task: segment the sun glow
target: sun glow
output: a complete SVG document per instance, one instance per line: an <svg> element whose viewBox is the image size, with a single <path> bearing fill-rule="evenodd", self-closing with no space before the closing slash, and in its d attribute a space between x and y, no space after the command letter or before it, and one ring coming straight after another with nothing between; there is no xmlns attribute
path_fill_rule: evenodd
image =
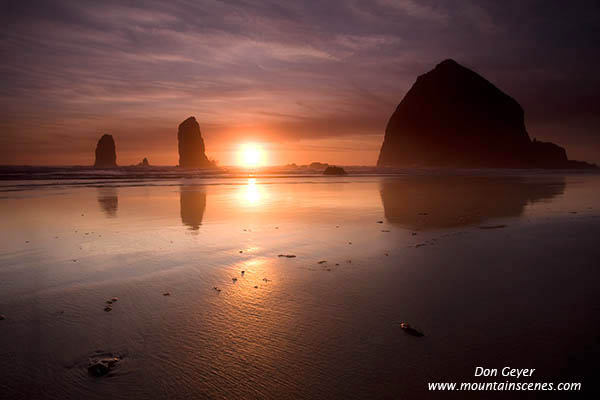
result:
<svg viewBox="0 0 600 400"><path fill-rule="evenodd" d="M265 162L265 157L263 149L259 145L252 143L249 143L241 145L239 153L239 164L245 167L250 168L255 168L263 166Z"/></svg>

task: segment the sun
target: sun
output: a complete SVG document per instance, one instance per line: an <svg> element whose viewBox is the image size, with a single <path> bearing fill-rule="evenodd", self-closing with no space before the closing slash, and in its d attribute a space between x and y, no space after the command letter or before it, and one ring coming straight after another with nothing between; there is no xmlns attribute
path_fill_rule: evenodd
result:
<svg viewBox="0 0 600 400"><path fill-rule="evenodd" d="M258 145L253 143L248 143L241 145L239 155L239 163L243 166L249 168L256 168L264 165L264 152L262 148Z"/></svg>

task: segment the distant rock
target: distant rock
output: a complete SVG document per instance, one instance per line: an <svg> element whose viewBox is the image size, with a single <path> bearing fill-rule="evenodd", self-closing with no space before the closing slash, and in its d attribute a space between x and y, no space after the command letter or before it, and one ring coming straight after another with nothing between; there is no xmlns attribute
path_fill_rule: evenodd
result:
<svg viewBox="0 0 600 400"><path fill-rule="evenodd" d="M212 164L205 155L205 146L198 123L194 117L190 117L179 125L178 136L179 166L185 168L204 168L212 166Z"/></svg>
<svg viewBox="0 0 600 400"><path fill-rule="evenodd" d="M346 171L343 168L335 166L329 166L324 170L323 174L326 175L339 175L337 176L343 175L347 175Z"/></svg>
<svg viewBox="0 0 600 400"><path fill-rule="evenodd" d="M116 160L116 148L114 140L112 135L104 134L99 140L95 152L95 160L94 167L99 168L106 168L117 167Z"/></svg>
<svg viewBox="0 0 600 400"><path fill-rule="evenodd" d="M314 162L312 162L308 167L311 169L315 169L321 171L325 170L329 165L328 163Z"/></svg>
<svg viewBox="0 0 600 400"><path fill-rule="evenodd" d="M432 71L420 76L402 100L389 120L377 165L381 167L410 167L415 166L446 167L537 168L585 168L594 166L586 163L568 160L565 149L552 143L531 141L524 124L524 111L518 102L478 74L449 59L437 65Z"/></svg>
<svg viewBox="0 0 600 400"><path fill-rule="evenodd" d="M150 165L147 158L145 156L141 162L137 164L137 166L148 167Z"/></svg>

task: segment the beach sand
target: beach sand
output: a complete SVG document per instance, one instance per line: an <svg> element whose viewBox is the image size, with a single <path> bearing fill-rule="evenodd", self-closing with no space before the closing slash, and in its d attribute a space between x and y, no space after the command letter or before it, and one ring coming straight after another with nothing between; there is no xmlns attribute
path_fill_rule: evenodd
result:
<svg viewBox="0 0 600 400"><path fill-rule="evenodd" d="M598 354L600 261L600 176L592 174L489 175L471 174L459 176L389 176L213 178L178 180L51 182L3 183L0 199L1 236L0 250L0 344L0 388L3 398L69 399L196 398L252 399L389 398L465 398L427 391L427 382L486 382L473 376L476 367L536 368L532 382L582 382L585 390L597 384L591 365ZM96 377L88 373L90 358L118 357L108 376ZM469 393L474 398L516 398L515 393ZM399 325L406 321L426 334L422 337L409 336Z"/></svg>

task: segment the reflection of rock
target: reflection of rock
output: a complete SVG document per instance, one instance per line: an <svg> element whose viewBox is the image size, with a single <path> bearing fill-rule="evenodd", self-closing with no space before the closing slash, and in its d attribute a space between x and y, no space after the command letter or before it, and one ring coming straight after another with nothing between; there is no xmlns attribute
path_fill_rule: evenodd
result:
<svg viewBox="0 0 600 400"><path fill-rule="evenodd" d="M551 198L564 192L565 184L563 179L557 178L552 180L511 177L436 176L422 176L418 177L391 179L382 181L380 193L387 221L409 229L423 229L446 228L465 225L478 224L491 218L514 217L521 215L527 204Z"/></svg>
<svg viewBox="0 0 600 400"><path fill-rule="evenodd" d="M206 206L206 194L205 192L182 187L180 193L180 211L182 223L187 226L192 230L198 230L202 222L203 216Z"/></svg>
<svg viewBox="0 0 600 400"><path fill-rule="evenodd" d="M99 168L116 167L116 148L114 140L112 135L104 134L100 139L97 144L95 152L95 162L94 166Z"/></svg>
<svg viewBox="0 0 600 400"><path fill-rule="evenodd" d="M100 206L101 210L105 213L107 217L112 218L116 217L117 212L118 208L118 193L116 188L110 187L102 187L98 188L97 195L97 201Z"/></svg>
<svg viewBox="0 0 600 400"><path fill-rule="evenodd" d="M179 167L187 168L199 168L212 166L205 154L205 146L198 123L194 117L190 117L179 125L178 134Z"/></svg>

